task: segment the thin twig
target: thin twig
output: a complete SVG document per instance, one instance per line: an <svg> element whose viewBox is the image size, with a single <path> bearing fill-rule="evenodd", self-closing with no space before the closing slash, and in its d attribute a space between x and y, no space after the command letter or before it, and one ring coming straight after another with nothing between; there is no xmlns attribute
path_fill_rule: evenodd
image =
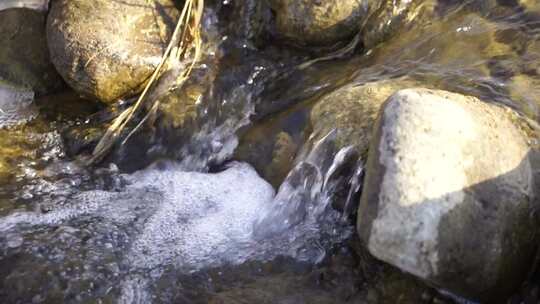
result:
<svg viewBox="0 0 540 304"><path fill-rule="evenodd" d="M116 143L124 130L145 102L155 103L150 108L150 112L157 110L158 95L152 100L146 101L150 91L164 72L174 66L176 62L187 60L188 54L192 55L191 61L188 67L176 80L173 86L180 87L189 77L196 64L200 60L202 46L200 34L200 27L204 6L204 0L186 0L178 21L165 52L163 54L161 60L135 103L120 114L113 122L94 150L92 157L89 163L94 163L100 161L111 149ZM147 115L128 135L122 142L123 145L131 135L146 121Z"/></svg>

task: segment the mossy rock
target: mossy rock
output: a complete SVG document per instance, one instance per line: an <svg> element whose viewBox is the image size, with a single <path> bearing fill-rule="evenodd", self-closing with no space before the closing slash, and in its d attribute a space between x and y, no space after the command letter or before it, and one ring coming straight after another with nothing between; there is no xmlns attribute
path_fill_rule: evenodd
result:
<svg viewBox="0 0 540 304"><path fill-rule="evenodd" d="M366 155L372 135L373 129L377 115L385 100L395 92L400 89L416 86L418 83L408 78L399 78L397 79L385 80L359 85L349 85L341 88L325 96L315 104L311 112L310 120L313 127L313 133L318 135L313 140L318 140L330 132L335 129L337 133L336 144L338 149L351 145L355 145L361 155Z"/></svg>
<svg viewBox="0 0 540 304"><path fill-rule="evenodd" d="M148 1L142 0L116 1L100 0L93 1L79 0L57 0L52 3L47 22L47 35L49 48L54 65L68 84L83 96L109 103L132 96L139 92L161 60L162 55L174 28L179 12L173 0Z"/></svg>
<svg viewBox="0 0 540 304"><path fill-rule="evenodd" d="M371 10L378 7L381 1L379 0L329 0L325 1L311 0L271 0L270 2L276 16L276 26L278 34L294 44L318 46L328 46L344 40L359 32L362 25L367 18Z"/></svg>

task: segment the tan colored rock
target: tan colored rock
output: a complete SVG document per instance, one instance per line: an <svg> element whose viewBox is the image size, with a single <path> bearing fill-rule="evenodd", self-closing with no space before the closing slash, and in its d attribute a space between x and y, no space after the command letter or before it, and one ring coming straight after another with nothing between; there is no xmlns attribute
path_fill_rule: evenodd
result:
<svg viewBox="0 0 540 304"><path fill-rule="evenodd" d="M379 7L381 0L329 0L325 1L313 0L271 0L271 5L276 15L276 25L278 33L282 36L296 44L305 45L326 46L331 45L344 40L359 32L363 23L371 11Z"/></svg>
<svg viewBox="0 0 540 304"><path fill-rule="evenodd" d="M430 284L470 299L490 303L504 299L515 291L527 276L535 256L538 227L533 213L537 200L535 176L532 160L536 152L530 147L527 127L514 112L506 108L486 103L474 98L444 91L423 89L400 90L389 98L381 112L376 127L376 135L370 146L366 177L358 214L357 229L364 243L375 257L414 275Z"/></svg>
<svg viewBox="0 0 540 304"><path fill-rule="evenodd" d="M69 85L82 95L109 103L125 97L129 97L137 93L159 63L178 16L178 11L173 0L146 1L142 0L110 1L104 0L88 1L84 0L56 0L52 4L47 23L48 43L54 65Z"/></svg>
<svg viewBox="0 0 540 304"><path fill-rule="evenodd" d="M280 129L275 129L270 123L265 123L256 126L243 136L238 147L235 152L234 159L250 163L259 173L264 179L271 183L273 187L278 188L294 165L295 158L299 148L299 145L290 134Z"/></svg>
<svg viewBox="0 0 540 304"><path fill-rule="evenodd" d="M401 31L405 31L414 25L421 24L426 21L435 20L435 16L434 11L437 4L437 0L383 0L380 8L373 13L367 21L365 25L362 29L362 39L364 47L368 49L372 48Z"/></svg>
<svg viewBox="0 0 540 304"><path fill-rule="evenodd" d="M285 132L281 132L276 135L276 140L272 154L272 159L269 165L265 168L265 172L264 176L266 176L271 184L278 186L282 182L289 172L291 167L293 167L294 161L298 147L291 136Z"/></svg>
<svg viewBox="0 0 540 304"><path fill-rule="evenodd" d="M362 85L350 85L339 89L323 97L313 108L311 112L311 123L313 127L313 133L318 135L315 139L317 140L324 136L334 129L337 131L336 143L339 149L351 145L355 145L360 153L365 156L372 136L372 132L375 121L381 107L386 99L398 90L410 87L414 87L417 83L411 79L405 78L385 80L369 83Z"/></svg>

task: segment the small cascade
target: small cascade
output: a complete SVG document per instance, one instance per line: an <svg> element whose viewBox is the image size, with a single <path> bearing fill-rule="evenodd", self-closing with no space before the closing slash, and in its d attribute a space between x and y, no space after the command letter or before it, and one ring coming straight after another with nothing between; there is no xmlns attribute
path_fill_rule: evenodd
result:
<svg viewBox="0 0 540 304"><path fill-rule="evenodd" d="M8 250L7 255L28 252L42 252L33 258L50 262L48 268L54 269L79 260L84 256L92 255L92 262L86 261L85 265L75 277L85 278L93 282L95 277L115 289L119 299L126 303L142 303L151 297L153 284L165 270L172 268L182 274L222 265L238 265L250 260L268 261L280 256L288 256L304 262L316 263L321 261L328 249L347 238L352 231L352 227L332 205L338 185L349 178L338 173L353 155L351 146L332 152L336 134L330 133L315 144L305 160L298 163L276 195L272 187L257 175L254 169L243 163L230 163L224 171L212 174L184 171L182 163L159 162L148 168L132 174L118 177L128 186L110 191L96 190L76 193L62 203L55 203L48 212L30 211L15 212L0 219L0 243ZM99 276L104 264L107 272L115 273L113 277ZM88 238L83 244L80 240L84 233ZM111 256L122 257L105 262Z"/></svg>

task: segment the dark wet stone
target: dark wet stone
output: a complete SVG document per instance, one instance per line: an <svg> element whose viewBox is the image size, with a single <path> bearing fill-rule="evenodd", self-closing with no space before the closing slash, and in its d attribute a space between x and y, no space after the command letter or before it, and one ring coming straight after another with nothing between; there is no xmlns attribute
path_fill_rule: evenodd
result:
<svg viewBox="0 0 540 304"><path fill-rule="evenodd" d="M37 95L41 95L55 91L62 87L63 83L62 79L55 69L49 58L49 52L47 46L45 29L46 19L46 13L24 8L14 8L0 11L0 41L2 41L2 46L0 49L0 80L4 80L16 85L28 88L36 92Z"/></svg>

